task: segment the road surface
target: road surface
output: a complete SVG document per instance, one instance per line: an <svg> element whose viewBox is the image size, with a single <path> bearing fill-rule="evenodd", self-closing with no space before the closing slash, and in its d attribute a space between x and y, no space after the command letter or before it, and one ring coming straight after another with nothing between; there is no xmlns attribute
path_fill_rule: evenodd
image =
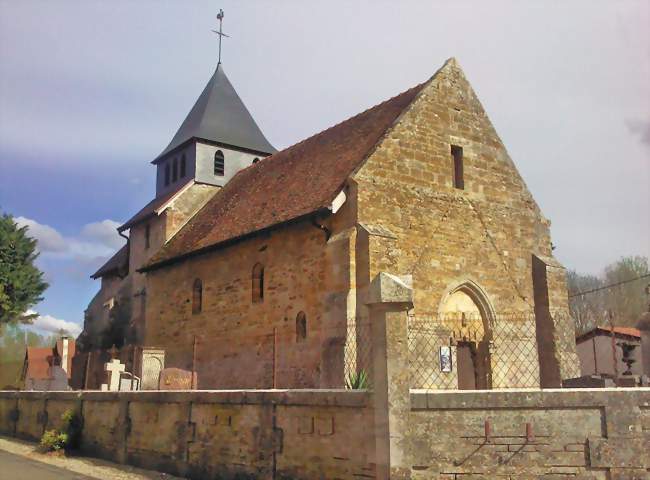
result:
<svg viewBox="0 0 650 480"><path fill-rule="evenodd" d="M0 450L0 477L4 479L19 480L93 480L93 477L86 476L50 465L29 459L22 456L16 455Z"/></svg>

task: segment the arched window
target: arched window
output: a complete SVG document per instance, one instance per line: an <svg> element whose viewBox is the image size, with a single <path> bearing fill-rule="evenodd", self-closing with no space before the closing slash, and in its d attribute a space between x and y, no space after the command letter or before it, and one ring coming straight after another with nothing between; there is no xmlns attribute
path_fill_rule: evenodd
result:
<svg viewBox="0 0 650 480"><path fill-rule="evenodd" d="M225 168L225 164L223 152L219 149L214 155L214 175L217 176L224 176Z"/></svg>
<svg viewBox="0 0 650 480"><path fill-rule="evenodd" d="M307 336L307 325L306 314L301 310L296 317L296 342L301 342L305 340Z"/></svg>
<svg viewBox="0 0 650 480"><path fill-rule="evenodd" d="M264 267L258 263L253 267L252 276L252 302L257 303L262 302L264 297Z"/></svg>
<svg viewBox="0 0 650 480"><path fill-rule="evenodd" d="M184 153L181 158L180 165L180 178L184 178L186 175L186 157Z"/></svg>
<svg viewBox="0 0 650 480"><path fill-rule="evenodd" d="M257 157L255 158L254 158L252 163L254 164L258 163L260 159Z"/></svg>
<svg viewBox="0 0 650 480"><path fill-rule="evenodd" d="M192 299L192 314L196 314L201 313L202 309L202 281L197 278L194 282L193 286Z"/></svg>
<svg viewBox="0 0 650 480"><path fill-rule="evenodd" d="M172 182L176 182L178 178L178 163L176 158L175 157L173 161L172 172Z"/></svg>
<svg viewBox="0 0 650 480"><path fill-rule="evenodd" d="M170 183L170 167L169 163L166 163L165 166L165 174L164 172L165 178L165 186L168 186Z"/></svg>

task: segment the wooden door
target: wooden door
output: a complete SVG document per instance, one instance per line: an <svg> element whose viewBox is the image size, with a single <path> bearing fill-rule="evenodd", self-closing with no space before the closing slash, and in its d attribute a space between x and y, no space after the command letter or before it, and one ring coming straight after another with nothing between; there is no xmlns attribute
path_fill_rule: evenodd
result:
<svg viewBox="0 0 650 480"><path fill-rule="evenodd" d="M463 390L473 390L477 388L477 381L476 348L474 342L458 342L456 350L456 361L458 380L458 389Z"/></svg>

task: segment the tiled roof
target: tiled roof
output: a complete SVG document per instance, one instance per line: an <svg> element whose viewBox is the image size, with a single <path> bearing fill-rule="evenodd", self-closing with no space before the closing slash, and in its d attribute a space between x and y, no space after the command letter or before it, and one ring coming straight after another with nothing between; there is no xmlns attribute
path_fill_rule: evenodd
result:
<svg viewBox="0 0 650 480"><path fill-rule="evenodd" d="M155 198L147 204L125 223L118 228L120 232L128 229L138 223L154 215L156 210L158 209L171 199L177 192L185 187L189 183L194 181L190 180L189 182L179 183L177 187L165 194Z"/></svg>
<svg viewBox="0 0 650 480"><path fill-rule="evenodd" d="M421 90L423 83L397 96L240 171L144 266L142 270L150 270L184 257L280 224L326 209L343 186L346 180L356 167L362 163L381 138Z"/></svg>
<svg viewBox="0 0 650 480"><path fill-rule="evenodd" d="M638 329L631 327L613 327L613 331L616 334L631 336L638 337L640 338L640 332ZM609 333L612 331L612 327L604 327L600 326L602 327L597 327L597 330L605 331L605 332Z"/></svg>
<svg viewBox="0 0 650 480"><path fill-rule="evenodd" d="M579 342L588 339L596 335L606 335L611 336L612 328L608 326L598 326L593 329L578 336L575 340ZM636 328L630 327L621 327L615 326L613 328L614 336L617 337L626 336L635 338L640 339L641 335L640 331Z"/></svg>
<svg viewBox="0 0 650 480"><path fill-rule="evenodd" d="M54 353L52 348L42 347L27 347L26 357L27 367L25 378L36 379L46 379L50 378L50 368L52 364Z"/></svg>
<svg viewBox="0 0 650 480"><path fill-rule="evenodd" d="M91 276L92 279L96 279L111 274L121 274L119 272L128 273L129 251L126 244L118 250L112 257Z"/></svg>

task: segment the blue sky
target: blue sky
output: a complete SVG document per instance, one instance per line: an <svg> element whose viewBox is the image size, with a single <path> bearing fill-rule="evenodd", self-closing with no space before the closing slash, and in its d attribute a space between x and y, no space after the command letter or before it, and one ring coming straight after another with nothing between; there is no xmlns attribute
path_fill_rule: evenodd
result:
<svg viewBox="0 0 650 480"><path fill-rule="evenodd" d="M224 65L230 79L268 139L281 149L429 78L447 57L457 57L546 216L551 219L557 257L568 267L595 274L622 255L650 254L650 32L650 8L647 1L483 2L396 2L198 1L0 1L0 208L19 218L41 242L39 263L52 286L37 309L44 329L83 322L83 310L100 285L87 278L122 242L113 229L154 197L154 169L149 163L166 146L216 66L215 16L219 7L225 9Z"/></svg>

